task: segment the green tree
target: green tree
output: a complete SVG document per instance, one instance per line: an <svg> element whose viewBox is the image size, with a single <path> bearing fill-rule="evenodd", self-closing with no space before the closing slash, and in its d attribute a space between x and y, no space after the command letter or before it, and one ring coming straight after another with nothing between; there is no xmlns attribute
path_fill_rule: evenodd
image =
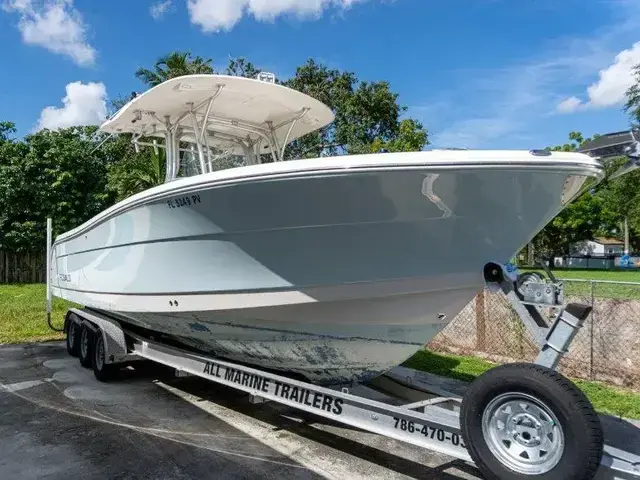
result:
<svg viewBox="0 0 640 480"><path fill-rule="evenodd" d="M553 259L558 256L569 255L571 251L571 246L578 242L592 239L596 233L600 231L602 225L601 218L603 210L603 199L599 197L586 192L568 206L546 226L533 240L533 244L538 255L548 259L549 266L553 266Z"/></svg>
<svg viewBox="0 0 640 480"><path fill-rule="evenodd" d="M331 69L312 60L308 60L305 64L297 68L294 77L283 82L285 86L302 92L322 102L332 109L336 117L335 121L330 125L309 134L293 142L288 146L286 154L287 158L302 158L317 157L324 153L331 155L335 154L346 146L336 135L341 118L342 105L353 95L353 90L356 79L352 73L346 72L341 72L336 69Z"/></svg>
<svg viewBox="0 0 640 480"><path fill-rule="evenodd" d="M589 240L598 235L622 237L627 245L636 243L640 236L640 171L635 171L610 181L608 177L627 161L623 158L607 160L605 165L606 177L596 188L585 192L575 201L566 208L548 225L537 235L533 242L533 248L540 254L551 259L555 256L569 254L571 245L577 242ZM571 152L592 139L583 137L580 132L571 131L568 143L547 148L550 150Z"/></svg>
<svg viewBox="0 0 640 480"><path fill-rule="evenodd" d="M108 171L108 190L114 194L117 201L120 201L132 195L164 183L166 170L165 161L165 151L159 148L157 153L152 149L146 148L138 153L134 152L129 152L118 161L110 165Z"/></svg>
<svg viewBox="0 0 640 480"><path fill-rule="evenodd" d="M208 59L198 56L192 59L190 52L174 51L158 59L152 69L141 67L135 72L135 76L144 83L151 87L158 85L169 79L183 75L198 74L210 74L215 73L212 64L212 59Z"/></svg>
<svg viewBox="0 0 640 480"><path fill-rule="evenodd" d="M640 246L640 172L634 171L610 182L606 182L602 193L607 199L607 207L623 226L625 241L625 250L631 245ZM635 127L640 123L640 64L633 67L633 83L626 92L626 100L624 108ZM621 166L624 160L613 162L612 169Z"/></svg>
<svg viewBox="0 0 640 480"><path fill-rule="evenodd" d="M568 136L569 141L562 145L557 145L553 147L547 147L547 150L555 151L559 151L570 152L577 151L579 147L583 145L583 144L592 140L592 138L584 138L581 132L571 131ZM594 135L594 139L598 137L598 135Z"/></svg>
<svg viewBox="0 0 640 480"><path fill-rule="evenodd" d="M311 59L297 69L294 77L283 82L284 85L307 94L324 103L332 109L336 117L332 124L295 141L288 149L288 158L318 157L322 152L332 155L343 153L354 154L370 152L385 148L391 151L410 150L421 150L428 142L427 130L415 119L399 119L408 109L398 103L398 94L391 91L389 83L384 81L370 82L359 81L354 73L330 68Z"/></svg>
<svg viewBox="0 0 640 480"><path fill-rule="evenodd" d="M10 138L16 132L16 128L14 122L2 121L0 124L0 175L4 174L1 169L3 165L8 165L13 157L18 154L16 149L18 144Z"/></svg>
<svg viewBox="0 0 640 480"><path fill-rule="evenodd" d="M15 123L7 121L0 121L0 142L7 142L11 140L10 136L16 133L16 128Z"/></svg>
<svg viewBox="0 0 640 480"><path fill-rule="evenodd" d="M23 251L44 248L46 217L51 216L54 220L54 235L72 229L90 218L108 206L112 200L106 190L107 159L104 152L94 151L95 142L92 138L96 127L74 127L57 131L43 130L27 136L24 141L2 142L0 149L0 196L3 200L0 204L0 249L12 251Z"/></svg>
<svg viewBox="0 0 640 480"><path fill-rule="evenodd" d="M603 198L590 191L586 191L577 199L569 205L544 228L533 240L529 246L530 249L535 249L537 255L548 259L549 267L553 266L553 259L557 256L567 255L571 253L571 246L578 242L592 239L598 232L602 232L603 227L606 223L603 219L603 213L605 209ZM570 152L575 151L583 144L592 139L586 138L579 132L570 131L567 143L546 148L549 150Z"/></svg>
<svg viewBox="0 0 640 480"><path fill-rule="evenodd" d="M128 103L135 97L136 93L133 92L128 96L121 95L115 98L110 100L110 111L109 115L113 115Z"/></svg>
<svg viewBox="0 0 640 480"><path fill-rule="evenodd" d="M428 142L427 133L421 123L413 119L405 119L400 122L397 137L387 141L377 138L372 142L371 148L371 152L374 153L384 150L391 152L399 152L420 151Z"/></svg>
<svg viewBox="0 0 640 480"><path fill-rule="evenodd" d="M251 62L242 57L236 59L230 58L228 65L225 71L226 75L246 77L247 78L256 78L261 70L259 69Z"/></svg>
<svg viewBox="0 0 640 480"><path fill-rule="evenodd" d="M607 223L609 231L614 231L619 237L621 232L625 243L625 250L630 250L631 245L636 244L640 236L640 171L636 170L613 180L605 180L599 188L597 195L604 200L603 221ZM627 160L621 159L610 163L608 170L614 171L622 165Z"/></svg>
<svg viewBox="0 0 640 480"><path fill-rule="evenodd" d="M629 114L632 120L636 123L640 123L640 63L633 68L634 82L630 88L626 92L626 102L623 109Z"/></svg>

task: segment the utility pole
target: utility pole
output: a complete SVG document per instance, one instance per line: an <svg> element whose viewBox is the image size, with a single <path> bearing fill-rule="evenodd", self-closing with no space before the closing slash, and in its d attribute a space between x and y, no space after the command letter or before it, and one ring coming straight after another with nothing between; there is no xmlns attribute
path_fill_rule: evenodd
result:
<svg viewBox="0 0 640 480"><path fill-rule="evenodd" d="M628 218L626 215L624 218L624 251L625 255L629 255L629 235L628 222Z"/></svg>

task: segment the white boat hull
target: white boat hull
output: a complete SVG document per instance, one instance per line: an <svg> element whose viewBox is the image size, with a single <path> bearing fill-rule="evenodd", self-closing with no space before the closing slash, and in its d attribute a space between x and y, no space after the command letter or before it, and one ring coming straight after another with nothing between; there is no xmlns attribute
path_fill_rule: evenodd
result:
<svg viewBox="0 0 640 480"><path fill-rule="evenodd" d="M506 262L561 210L587 177L601 175L600 167L586 156L569 157L571 161L507 158L488 165L479 161L451 165L441 161L449 152L425 152L350 158L365 165L336 165L339 160L305 161L242 168L176 181L134 197L81 227L58 238L53 246L52 279L53 294L95 309L111 312L132 324L165 333L189 345L240 362L298 373L317 383L364 381L402 362L432 338L457 315L483 285L482 270L487 261Z"/></svg>
<svg viewBox="0 0 640 480"><path fill-rule="evenodd" d="M136 326L168 334L180 343L217 356L238 362L256 365L266 369L294 372L315 383L348 383L354 381L363 381L398 365L415 353L424 344L423 340L434 337L477 291L476 287L449 291L325 303L327 302L227 311L207 311L175 313L110 312L119 319Z"/></svg>

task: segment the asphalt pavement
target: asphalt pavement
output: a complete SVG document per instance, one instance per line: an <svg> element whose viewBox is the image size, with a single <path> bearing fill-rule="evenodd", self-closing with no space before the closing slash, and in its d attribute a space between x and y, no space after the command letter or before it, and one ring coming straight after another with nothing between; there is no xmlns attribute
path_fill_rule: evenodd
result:
<svg viewBox="0 0 640 480"><path fill-rule="evenodd" d="M480 479L475 468L463 462L394 440L330 422L324 419L273 403L252 404L244 393L194 377L176 378L168 375L161 369L125 370L119 378L109 383L98 383L91 371L81 367L77 359L69 357L62 342L0 347L0 479L206 479L210 478L285 479L293 478L366 479Z"/></svg>

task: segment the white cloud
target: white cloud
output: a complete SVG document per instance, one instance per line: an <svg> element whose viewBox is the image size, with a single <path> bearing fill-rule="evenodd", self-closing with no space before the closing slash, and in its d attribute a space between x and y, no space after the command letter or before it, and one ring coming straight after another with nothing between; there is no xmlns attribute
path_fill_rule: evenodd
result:
<svg viewBox="0 0 640 480"><path fill-rule="evenodd" d="M162 0L153 4L150 8L150 14L154 19L158 20L164 16L172 6L173 0Z"/></svg>
<svg viewBox="0 0 640 480"><path fill-rule="evenodd" d="M204 32L210 32L229 31L237 24L244 15L252 15L257 21L273 21L279 16L288 14L297 16L301 18L308 17L319 17L327 8L334 7L344 9L348 8L354 4L365 0L187 0L187 6L191 22L201 27Z"/></svg>
<svg viewBox="0 0 640 480"><path fill-rule="evenodd" d="M559 113L570 113L574 112L578 110L582 107L582 101L578 98L574 96L571 96L559 103L556 109Z"/></svg>
<svg viewBox="0 0 640 480"><path fill-rule="evenodd" d="M18 28L21 33L23 41L29 45L41 46L54 53L70 56L76 64L83 66L91 65L95 62L96 52L86 39L86 27L80 14L73 6L73 0L5 0L1 6L5 11L18 13L20 17Z"/></svg>
<svg viewBox="0 0 640 480"><path fill-rule="evenodd" d="M592 84L587 88L587 96L588 100L583 101L574 96L566 99L558 105L557 110L562 113L572 112L580 108L604 108L619 105L624 102L626 91L634 84L634 77L633 70L636 65L640 64L640 42L636 42L632 47L621 51L615 57L612 63L605 68L600 70L598 80Z"/></svg>
<svg viewBox="0 0 640 480"><path fill-rule="evenodd" d="M440 130L435 129L432 141L435 146L444 147L457 147L480 148L495 141L502 145L507 137L511 140L525 140L531 135L526 126L531 117L547 115L546 106L556 98L553 92L556 85L572 70L575 76L580 69L570 55L552 59L532 60L528 63L522 63L488 71L463 71L464 86L458 90L454 96L456 109L449 113L449 119L444 112L441 120L446 126ZM469 84L469 78L473 79Z"/></svg>
<svg viewBox="0 0 640 480"><path fill-rule="evenodd" d="M47 128L53 130L74 126L85 125L95 125L104 121L107 115L107 106L106 102L107 96L105 84L91 82L84 84L78 81L65 85L66 95L62 100L63 105L61 107L49 106L43 109L40 116L36 130Z"/></svg>
<svg viewBox="0 0 640 480"><path fill-rule="evenodd" d="M475 148L503 148L518 145L547 145L550 138L541 136L540 131L545 129L550 116L560 111L567 112L584 109L586 103L561 93L586 87L600 71L604 72L612 66L612 59L616 58L615 64L627 63L632 55L631 49L621 56L616 54L637 40L637 33L640 26L640 2L624 0L612 0L609 5L613 16L620 17L587 35L580 37L550 38L547 47L539 55L496 69L462 69L458 71L458 82L451 80L452 87L446 91L440 91L430 99L424 99L423 106L438 101L444 96L451 98L449 111L440 111L440 117L426 124L432 133L431 140L434 146L447 146ZM591 85L589 91L599 105L616 98L606 81L602 86ZM617 85L613 92L619 92L621 85ZM558 136L567 134L559 131ZM601 79L611 77L605 74Z"/></svg>

